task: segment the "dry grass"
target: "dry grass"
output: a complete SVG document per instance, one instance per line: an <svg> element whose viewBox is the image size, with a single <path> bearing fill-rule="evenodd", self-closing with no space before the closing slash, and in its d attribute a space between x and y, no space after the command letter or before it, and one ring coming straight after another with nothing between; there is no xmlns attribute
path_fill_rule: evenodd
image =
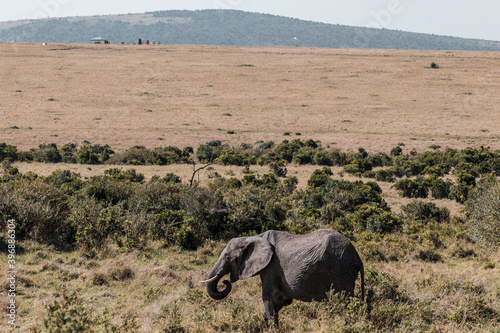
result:
<svg viewBox="0 0 500 333"><path fill-rule="evenodd" d="M498 130L500 121L498 116L500 71L496 68L500 57L497 53L428 51L352 50L301 48L247 48L241 47L157 45L151 46L54 44L44 47L38 44L16 44L4 43L0 45L1 92L0 131L3 141L25 149L49 142L61 144L86 140L122 150L138 144L150 147L170 145L195 147L209 140L220 139L231 144L269 140L282 141L284 132L301 133L301 138L320 140L326 145L349 151L362 146L371 152L386 152L402 141L408 149L425 150L431 144L456 148L485 145L499 150ZM439 63L440 70L429 69L430 62Z"/></svg>
<svg viewBox="0 0 500 333"><path fill-rule="evenodd" d="M111 247L100 253L97 258L89 259L81 252L59 253L52 248L29 242L23 242L24 253L18 256L18 330L24 332L43 327L43 319L47 317L46 306L54 300L61 301L64 293L77 292L78 302L88 311L88 317L93 318L93 329L104 332L105 323L119 327L121 332L157 332L183 328L187 332L251 331L248 327L257 332L263 327L261 314L263 310L260 292L260 279L256 277L235 283L230 297L223 301L210 300L199 281L205 278L223 247L223 243L208 243L197 251L182 251L176 248L162 248L160 243L152 243L144 250L125 253ZM417 325L419 331L423 329L453 332L469 331L474 332L495 332L495 322L484 321L474 322L480 317L471 306L471 299L485 299L488 307L499 310L500 282L500 253L476 247L476 255L465 258L454 257L447 249L437 250L444 257L442 262L431 263L414 259L414 250L403 260L389 262L365 259L366 269L384 272L394 277L400 292L418 302L414 306L425 307L442 320L423 324L419 318L403 318L405 325ZM325 305L295 302L282 311L281 322L285 332L329 332L335 327L345 328L347 317L329 317ZM471 319L465 326L453 319L465 309ZM1 297L2 306L6 305L6 297ZM368 288L374 288L374 283L368 283ZM416 313L427 314L425 309ZM7 285L1 284L4 291Z"/></svg>

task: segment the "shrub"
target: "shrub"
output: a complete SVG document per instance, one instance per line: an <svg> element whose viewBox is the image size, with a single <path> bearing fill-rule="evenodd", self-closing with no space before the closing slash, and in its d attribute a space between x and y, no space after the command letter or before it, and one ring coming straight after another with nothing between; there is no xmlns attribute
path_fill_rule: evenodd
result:
<svg viewBox="0 0 500 333"><path fill-rule="evenodd" d="M167 165L177 163L193 164L193 160L189 157L193 152L192 147L186 147L182 150L177 147L171 146L160 148L156 148L152 150L148 149L143 146L133 146L124 152L113 156L106 163L113 164L142 165Z"/></svg>
<svg viewBox="0 0 500 333"><path fill-rule="evenodd" d="M199 146L196 152L196 155L198 159L201 163L207 163L215 161L221 154L223 150L223 149L221 141L217 140L213 140Z"/></svg>
<svg viewBox="0 0 500 333"><path fill-rule="evenodd" d="M320 187L316 188L310 187L303 195L301 207L304 209L307 216L321 216L323 223L330 223L342 217L348 213L354 213L362 204L371 203L384 210L387 210L387 204L380 196L381 190L376 183L372 182L364 183L360 181L351 182L343 180L337 180L329 179ZM351 224L352 221L347 223Z"/></svg>
<svg viewBox="0 0 500 333"><path fill-rule="evenodd" d="M69 208L67 204L67 197L62 191L51 185L50 185L37 180L33 181L23 181L12 187L4 198L7 202L0 206L5 211L0 213L0 215L9 215L16 220L16 235L20 240L29 238L39 242L57 245L63 247L68 243L71 243L72 232L64 222L69 213Z"/></svg>
<svg viewBox="0 0 500 333"><path fill-rule="evenodd" d="M382 153L376 153L378 154L368 156L368 158L371 163L373 167L377 167L392 166L392 159L389 155Z"/></svg>
<svg viewBox="0 0 500 333"><path fill-rule="evenodd" d="M429 262L441 262L442 260L442 256L433 250L419 250L415 256L416 259L418 259Z"/></svg>
<svg viewBox="0 0 500 333"><path fill-rule="evenodd" d="M55 300L46 307L48 312L44 322L45 332L70 333L90 332L93 322L93 321L80 300L77 299L76 291L75 293L71 294L64 292L63 297L63 301L59 302Z"/></svg>
<svg viewBox="0 0 500 333"><path fill-rule="evenodd" d="M444 199L449 197L451 186L454 184L449 180L445 181L434 174L430 176L427 180L427 182L429 185L430 190L433 198L438 199Z"/></svg>
<svg viewBox="0 0 500 333"><path fill-rule="evenodd" d="M76 155L76 159L77 163L82 164L101 164L107 161L114 152L108 145L101 146L97 144L95 145L84 145L77 151Z"/></svg>
<svg viewBox="0 0 500 333"><path fill-rule="evenodd" d="M12 179L16 179L16 176L20 176L20 174L18 168L12 165L12 163L10 159L5 159L1 164L0 170L0 174L2 171L5 177L3 177L3 182L7 182ZM2 179L0 179L0 182L2 182Z"/></svg>
<svg viewBox="0 0 500 333"><path fill-rule="evenodd" d="M333 166L334 164L332 157L327 153L323 151L322 151L315 153L313 160L314 164L316 165Z"/></svg>
<svg viewBox="0 0 500 333"><path fill-rule="evenodd" d="M460 184L473 187L476 186L476 182L475 177L470 174L463 172L462 172L457 175L457 183Z"/></svg>
<svg viewBox="0 0 500 333"><path fill-rule="evenodd" d="M130 169L123 171L122 169L116 168L112 168L104 171L104 175L108 178L115 181L124 181L130 183L142 183L145 177L142 173L137 173L135 169Z"/></svg>
<svg viewBox="0 0 500 333"><path fill-rule="evenodd" d="M259 195L259 191L253 191L246 189L239 192L235 195L228 198L227 203L229 211L228 222L228 227L223 238L230 238L253 233L261 233L263 230L263 223L266 223L265 206L265 202Z"/></svg>
<svg viewBox="0 0 500 333"><path fill-rule="evenodd" d="M500 246L500 182L497 181L493 184L480 188L474 192L466 203L466 209L468 221L468 231L471 239L479 243L486 244L490 246Z"/></svg>
<svg viewBox="0 0 500 333"><path fill-rule="evenodd" d="M414 180L408 179L402 179L394 184L393 187L398 190L400 195L404 197L413 198L427 198L428 194L428 187L426 181L422 177L418 177Z"/></svg>
<svg viewBox="0 0 500 333"><path fill-rule="evenodd" d="M216 163L226 165L235 165L240 166L247 165L255 163L255 158L251 156L246 152L235 153L234 149L230 149L220 153L218 157L213 162Z"/></svg>
<svg viewBox="0 0 500 333"><path fill-rule="evenodd" d="M398 217L394 215L389 211L383 209L372 203L367 203L362 205L357 209L355 213L359 219L362 228L370 232L383 234L384 233L389 233L396 230L400 228L402 224L402 222Z"/></svg>
<svg viewBox="0 0 500 333"><path fill-rule="evenodd" d="M67 163L77 163L76 155L77 149L77 145L72 143L70 144L65 144L62 148L61 146L60 150L62 157L62 162Z"/></svg>
<svg viewBox="0 0 500 333"><path fill-rule="evenodd" d="M174 232L180 228L184 222L186 216L186 212L181 210L174 211L169 209L165 209L159 213L154 215L150 222L149 227L148 234L150 238L155 240L160 239L168 240L173 242L173 236Z"/></svg>
<svg viewBox="0 0 500 333"><path fill-rule="evenodd" d="M273 174L265 174L260 177L258 177L254 175L245 175L242 180L242 184L246 186L247 185L251 185L255 187L265 188L270 189L276 189L279 184L280 183L278 178Z"/></svg>
<svg viewBox="0 0 500 333"><path fill-rule="evenodd" d="M181 210L181 196L180 194L182 187L179 185L171 183L157 182L151 182L136 187L129 201L129 208L132 212L137 213L142 212L155 214L159 213L164 209L177 210Z"/></svg>
<svg viewBox="0 0 500 333"><path fill-rule="evenodd" d="M390 151L391 156L398 156L402 155L402 149L399 145L397 146L393 148L392 147L391 153Z"/></svg>
<svg viewBox="0 0 500 333"><path fill-rule="evenodd" d="M457 183L457 184L450 186L450 189L449 198L458 202L459 203L463 204L467 201L471 187L465 184L461 183Z"/></svg>
<svg viewBox="0 0 500 333"><path fill-rule="evenodd" d="M50 175L45 178L44 182L51 184L60 189L66 194L71 195L82 188L83 184L80 174L72 172L69 170L56 170Z"/></svg>
<svg viewBox="0 0 500 333"><path fill-rule="evenodd" d="M196 250L199 245L201 245L201 240L199 236L194 232L190 225L184 224L174 233L173 238L173 242L180 247L184 249L191 250Z"/></svg>
<svg viewBox="0 0 500 333"><path fill-rule="evenodd" d="M9 145L5 143L0 143L0 162L4 160L9 160L13 161L17 159L17 149L15 146Z"/></svg>
<svg viewBox="0 0 500 333"><path fill-rule="evenodd" d="M392 182L395 180L395 176L392 170L388 169L382 169L375 172L375 179L378 181Z"/></svg>
<svg viewBox="0 0 500 333"><path fill-rule="evenodd" d="M439 223L441 223L449 220L450 214L449 210L446 208L441 208L437 207L435 203L431 203L418 200L414 200L409 203L401 208L405 215L412 220L421 221L426 224L432 221Z"/></svg>
<svg viewBox="0 0 500 333"><path fill-rule="evenodd" d="M257 145L257 149L262 151L265 150L271 149L275 147L275 143L272 141L265 141L267 142L263 142Z"/></svg>
<svg viewBox="0 0 500 333"><path fill-rule="evenodd" d="M344 166L344 171L348 173L356 175L360 175L367 171L371 171L373 167L370 160L366 158L362 158L364 159L358 159L353 161L351 164Z"/></svg>
<svg viewBox="0 0 500 333"><path fill-rule="evenodd" d="M333 173L330 168L324 167L322 168L324 169L316 169L312 174L309 180L308 181L308 186L315 188L321 187L322 186L326 184L333 174Z"/></svg>
<svg viewBox="0 0 500 333"><path fill-rule="evenodd" d="M103 248L108 239L115 241L117 245L122 246L120 237L126 235L127 231L127 224L125 220L123 205L116 205L101 209L95 219L97 204L94 204L93 208L88 206L84 206L79 210L73 213L68 222L72 224L76 231L76 242L86 250L98 250Z"/></svg>
<svg viewBox="0 0 500 333"><path fill-rule="evenodd" d="M94 176L86 183L82 190L82 194L90 198L93 198L101 201L107 205L115 205L121 202L127 205L129 199L135 192L135 186L124 181L113 180L106 176Z"/></svg>
<svg viewBox="0 0 500 333"><path fill-rule="evenodd" d="M282 161L276 161L271 163L270 166L269 166L272 173L273 174L277 177L286 177L288 171L287 170L285 165L285 161L281 160Z"/></svg>
<svg viewBox="0 0 500 333"><path fill-rule="evenodd" d="M173 173L167 173L165 177L162 180L167 183L181 183L182 181L180 177Z"/></svg>
<svg viewBox="0 0 500 333"><path fill-rule="evenodd" d="M58 163L62 161L62 157L58 149L56 144L53 143L49 144L43 144L39 145L38 149L31 149L30 152L33 160L37 162L52 163Z"/></svg>
<svg viewBox="0 0 500 333"><path fill-rule="evenodd" d="M293 154L292 161L293 163L301 165L310 164L312 165L315 154L313 150L306 150L298 152L297 152Z"/></svg>

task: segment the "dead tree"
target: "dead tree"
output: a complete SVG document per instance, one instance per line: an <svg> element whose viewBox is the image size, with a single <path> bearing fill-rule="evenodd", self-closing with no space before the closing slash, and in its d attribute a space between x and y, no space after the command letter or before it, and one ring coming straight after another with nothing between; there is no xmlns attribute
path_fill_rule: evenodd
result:
<svg viewBox="0 0 500 333"><path fill-rule="evenodd" d="M209 162L209 163L197 169L196 170L196 166L194 164L193 167L194 171L191 178L190 182L190 186L194 185L193 184L194 178L196 174L197 173L203 169L204 169L213 164L214 163Z"/></svg>

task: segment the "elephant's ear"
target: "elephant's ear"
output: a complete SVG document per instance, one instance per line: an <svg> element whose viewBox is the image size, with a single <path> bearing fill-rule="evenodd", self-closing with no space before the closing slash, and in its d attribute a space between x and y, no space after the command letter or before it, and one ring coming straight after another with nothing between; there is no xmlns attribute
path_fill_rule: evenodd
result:
<svg viewBox="0 0 500 333"><path fill-rule="evenodd" d="M266 240L259 237L250 237L250 241L248 245L245 249L242 262L240 268L240 278L245 279L254 276L267 266L271 260L273 255L273 250L271 244Z"/></svg>

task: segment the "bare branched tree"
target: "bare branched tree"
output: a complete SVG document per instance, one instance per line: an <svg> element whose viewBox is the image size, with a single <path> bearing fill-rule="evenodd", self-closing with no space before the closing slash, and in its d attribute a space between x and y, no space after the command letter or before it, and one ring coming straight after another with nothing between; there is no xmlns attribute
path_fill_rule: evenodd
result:
<svg viewBox="0 0 500 333"><path fill-rule="evenodd" d="M194 185L193 184L194 178L196 174L197 173L203 169L204 169L213 164L214 163L209 162L209 163L203 166L196 169L196 165L194 163L193 167L194 171L190 180L190 186Z"/></svg>

